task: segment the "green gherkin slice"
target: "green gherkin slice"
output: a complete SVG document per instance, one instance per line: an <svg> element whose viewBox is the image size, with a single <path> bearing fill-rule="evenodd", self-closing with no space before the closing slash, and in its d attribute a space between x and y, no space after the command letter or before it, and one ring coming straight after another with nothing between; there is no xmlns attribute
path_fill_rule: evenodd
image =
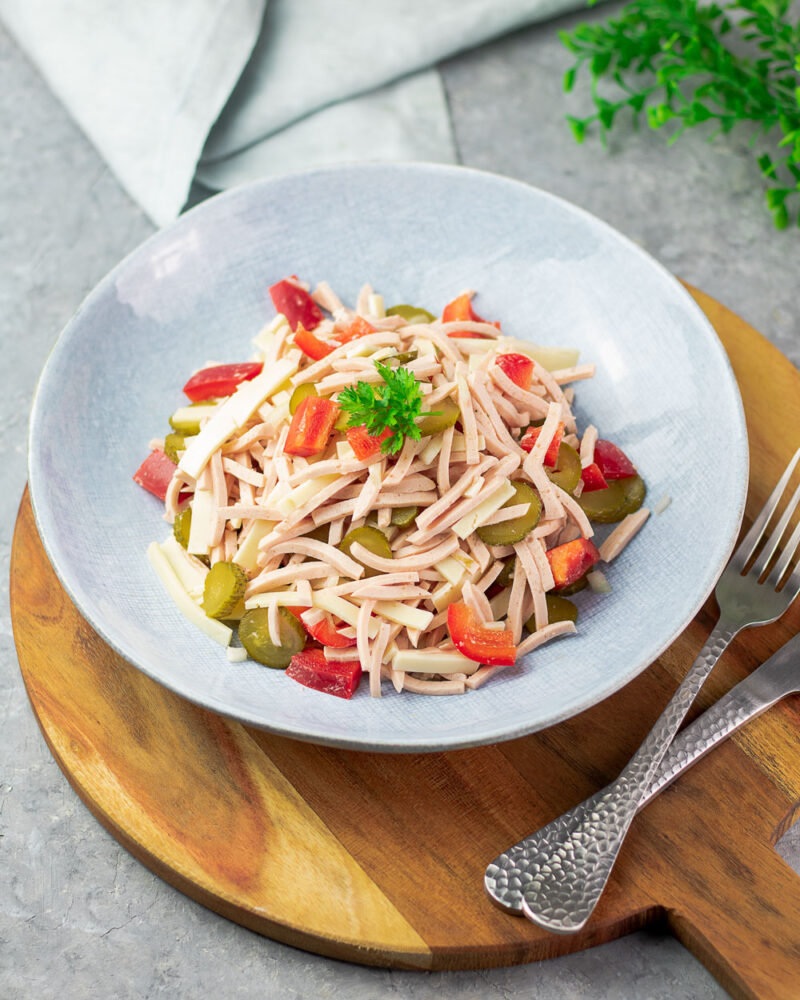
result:
<svg viewBox="0 0 800 1000"><path fill-rule="evenodd" d="M275 646L270 637L267 608L257 608L245 612L239 624L239 638L250 657L261 664L274 669L285 669L291 661L292 656L304 649L306 638L305 629L292 614L281 606L278 610L280 645Z"/></svg>
<svg viewBox="0 0 800 1000"><path fill-rule="evenodd" d="M429 436L440 433L454 425L461 415L459 407L453 400L446 398L436 405L435 413L424 414L416 420L421 436Z"/></svg>
<svg viewBox="0 0 800 1000"><path fill-rule="evenodd" d="M330 530L330 524L322 524L315 528L311 531L306 533L306 537L323 542L327 544L328 542Z"/></svg>
<svg viewBox="0 0 800 1000"><path fill-rule="evenodd" d="M577 606L572 602L561 596L547 593L546 598L548 617L548 622L551 623L566 621L576 622L579 614ZM537 628L534 614L526 621L526 627L530 632L535 632Z"/></svg>
<svg viewBox="0 0 800 1000"><path fill-rule="evenodd" d="M572 494L581 478L581 463L580 458L576 450L562 441L559 448L556 469L545 469L548 478L566 492Z"/></svg>
<svg viewBox="0 0 800 1000"><path fill-rule="evenodd" d="M529 484L519 481L512 481L515 493L502 507L508 507L525 503L529 504L528 512L511 520L493 525L477 527L477 533L480 539L487 545L509 545L522 541L529 532L535 528L539 521L542 507L540 498Z"/></svg>
<svg viewBox="0 0 800 1000"><path fill-rule="evenodd" d="M505 561L503 568L495 582L502 587L512 586L516 562L516 556L512 556Z"/></svg>
<svg viewBox="0 0 800 1000"><path fill-rule="evenodd" d="M588 582L586 574L585 574L579 578L579 579L568 585L558 589L558 595L563 597L570 596L583 590L588 586Z"/></svg>
<svg viewBox="0 0 800 1000"><path fill-rule="evenodd" d="M409 323L422 324L435 322L436 318L432 313L422 308L406 304L397 304L386 309L386 315L391 316L395 315L400 316Z"/></svg>
<svg viewBox="0 0 800 1000"><path fill-rule="evenodd" d="M191 528L192 512L191 508L187 508L176 515L173 524L173 534L176 540L184 549L188 549L189 538Z"/></svg>
<svg viewBox="0 0 800 1000"><path fill-rule="evenodd" d="M303 399L312 396L318 396L317 391L313 383L302 383L295 387L290 398L289 405L290 414L294 415Z"/></svg>
<svg viewBox="0 0 800 1000"><path fill-rule="evenodd" d="M406 507L399 507L393 508L391 516L391 524L400 527L406 527L414 521L418 513L418 506L408 506Z"/></svg>
<svg viewBox="0 0 800 1000"><path fill-rule="evenodd" d="M164 450L167 457L177 464L179 459L178 453L185 450L185 435L174 432L166 435L164 442L165 445Z"/></svg>
<svg viewBox="0 0 800 1000"><path fill-rule="evenodd" d="M610 481L606 489L583 492L577 501L589 519L601 523L615 523L639 509L643 503L646 491L645 484L639 475Z"/></svg>
<svg viewBox="0 0 800 1000"><path fill-rule="evenodd" d="M397 360L401 365L417 359L419 353L415 350L405 352L401 352L386 360Z"/></svg>
<svg viewBox="0 0 800 1000"><path fill-rule="evenodd" d="M362 545L370 552L383 558L392 559L393 555L390 543L384 534L376 527L364 525L350 531L339 544L338 548L350 557L350 547L356 542ZM380 571L370 567L366 567L365 577L377 575Z"/></svg>
<svg viewBox="0 0 800 1000"><path fill-rule="evenodd" d="M179 409L169 417L169 423L173 430L184 437L195 436L200 432L200 420L212 413L217 404L215 400L205 400L191 403ZM196 415L189 413L193 409L197 409Z"/></svg>
<svg viewBox="0 0 800 1000"><path fill-rule="evenodd" d="M248 580L246 573L241 567L234 563L221 561L214 564L206 575L202 605L205 612L209 617L217 619L224 619L230 614L244 595Z"/></svg>

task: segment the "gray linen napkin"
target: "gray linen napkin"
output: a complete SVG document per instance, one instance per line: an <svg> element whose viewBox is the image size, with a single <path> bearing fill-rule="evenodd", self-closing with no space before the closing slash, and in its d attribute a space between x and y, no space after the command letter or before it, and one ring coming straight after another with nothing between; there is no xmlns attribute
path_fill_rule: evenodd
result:
<svg viewBox="0 0 800 1000"><path fill-rule="evenodd" d="M579 0L162 0L0 0L0 17L132 195L159 225L174 219L184 205L193 177L214 189L295 168L360 159L456 161L445 96L436 62L518 27L580 6Z"/></svg>

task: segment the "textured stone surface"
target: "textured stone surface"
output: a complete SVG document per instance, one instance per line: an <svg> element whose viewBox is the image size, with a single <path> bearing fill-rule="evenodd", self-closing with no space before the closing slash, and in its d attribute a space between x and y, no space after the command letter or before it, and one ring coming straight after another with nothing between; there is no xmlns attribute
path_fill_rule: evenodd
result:
<svg viewBox="0 0 800 1000"><path fill-rule="evenodd" d="M93 819L69 787L41 739L19 677L8 611L7 567L14 517L25 479L25 432L30 401L39 372L61 326L100 277L152 229L5 33L0 28L0 261L0 381L0 459L3 472L0 506L0 724L3 735L0 784L0 997L27 998L287 997L292 1000L394 996L456 1000L569 997L578 1000L709 1000L726 996L708 973L667 934L644 932L588 952L532 966L450 974L416 974L367 969L322 959L263 939L228 922L179 894L137 863ZM595 144L576 147L561 118L567 106L557 84L566 62L551 25L519 34L447 65L445 77L464 163L519 177L554 191L594 211L644 245L674 271L725 301L775 340L796 362L800 357L800 320L792 297L800 233L775 234L758 198L759 179L739 139L708 145L691 136L665 154L661 138L644 133L616 138L606 154ZM782 841L781 853L800 871L800 830Z"/></svg>

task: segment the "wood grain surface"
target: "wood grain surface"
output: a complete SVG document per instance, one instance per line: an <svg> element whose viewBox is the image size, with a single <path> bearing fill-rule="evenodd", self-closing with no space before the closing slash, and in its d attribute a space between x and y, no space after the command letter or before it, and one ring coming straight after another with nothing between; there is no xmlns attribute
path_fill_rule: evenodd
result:
<svg viewBox="0 0 800 1000"><path fill-rule="evenodd" d="M602 901L584 934L556 937L495 908L482 893L483 868L498 852L606 783L623 766L658 715L713 625L715 610L711 600L665 655L627 687L591 710L543 732L504 744L440 754L389 756L331 749L288 740L230 722L177 697L116 656L83 620L59 585L40 544L26 493L20 507L11 560L11 611L23 679L46 741L76 791L101 823L142 862L179 889L232 920L278 940L329 956L367 964L424 969L478 968L534 961L603 942L662 919L735 997L796 998L800 995L800 881L771 846L793 821L800 797L800 699L786 699L701 761L637 817ZM751 477L748 516L758 510L800 438L800 372L746 323L707 296L691 290L719 332L740 382L750 435ZM701 695L697 711L709 705L800 629L800 607L793 607L779 623L744 633L719 663Z"/></svg>

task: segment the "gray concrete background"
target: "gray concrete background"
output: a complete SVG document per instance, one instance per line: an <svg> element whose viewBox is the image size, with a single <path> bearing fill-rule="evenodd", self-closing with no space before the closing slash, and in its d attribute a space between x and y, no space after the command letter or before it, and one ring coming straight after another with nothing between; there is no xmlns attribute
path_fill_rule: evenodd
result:
<svg viewBox="0 0 800 1000"><path fill-rule="evenodd" d="M577 1000L714 1000L727 995L697 961L668 935L655 928L581 954L524 967L449 974L422 974L366 969L319 958L258 937L188 900L141 866L96 823L65 781L40 736L20 681L8 610L7 567L15 513L25 481L25 438L28 410L38 374L59 331L84 296L112 265L151 232L151 227L9 37L0 29L0 345L0 469L0 733L0 998L219 998L284 997L296 1000L348 997L358 1000L390 996L455 1000L573 998ZM577 23L571 18L517 34L448 63L443 70L463 162L530 181L588 208L639 242L676 273L712 293L763 331L796 363L800 362L800 319L796 297L800 232L775 233L761 203L759 172L746 149L747 135L705 143L699 135L687 136L667 152L662 136L620 128L605 152L595 139L577 147L562 118L566 112L586 109L585 92L563 98L559 83L569 58L557 40L555 29ZM800 823L779 845L780 852L800 873Z"/></svg>

